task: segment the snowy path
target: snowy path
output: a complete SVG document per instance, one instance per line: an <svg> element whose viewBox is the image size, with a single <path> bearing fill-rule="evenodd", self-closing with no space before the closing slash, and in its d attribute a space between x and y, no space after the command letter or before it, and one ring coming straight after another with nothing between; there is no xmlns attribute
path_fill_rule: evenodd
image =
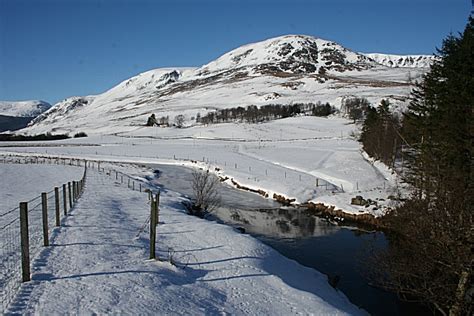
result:
<svg viewBox="0 0 474 316"><path fill-rule="evenodd" d="M300 314L362 314L342 294L335 291L327 284L325 276L316 271L302 266L288 259L249 236L237 233L232 228L187 215L181 211L179 194L166 190L162 192L160 222L157 241L158 255L163 261L148 261L148 232L144 231L137 237L141 227L148 217L149 209L146 194L131 190L117 183L109 176L90 171L88 175L85 192L62 227L53 237L52 246L43 250L33 264L32 282L24 284L17 298L10 307L10 312L45 315L70 313L75 314L244 314L260 315L265 314L281 315Z"/></svg>

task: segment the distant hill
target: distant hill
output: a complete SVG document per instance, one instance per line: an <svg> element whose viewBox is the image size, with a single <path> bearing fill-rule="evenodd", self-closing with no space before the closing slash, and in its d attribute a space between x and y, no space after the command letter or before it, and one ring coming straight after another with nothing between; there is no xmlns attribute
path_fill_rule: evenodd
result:
<svg viewBox="0 0 474 316"><path fill-rule="evenodd" d="M0 115L10 116L17 117L35 117L47 110L51 107L51 104L44 101L38 100L31 100L29 101L0 101Z"/></svg>
<svg viewBox="0 0 474 316"><path fill-rule="evenodd" d="M50 104L44 101L36 100L31 100L29 101L0 101L0 132L8 131L8 130L12 131L24 128L36 117L45 111L52 107Z"/></svg>

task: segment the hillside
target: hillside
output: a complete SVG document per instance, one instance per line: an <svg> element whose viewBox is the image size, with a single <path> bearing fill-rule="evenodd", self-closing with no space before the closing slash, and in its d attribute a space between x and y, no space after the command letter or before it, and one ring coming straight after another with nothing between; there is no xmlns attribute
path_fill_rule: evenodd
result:
<svg viewBox="0 0 474 316"><path fill-rule="evenodd" d="M412 82L421 76L428 68L421 67L405 68L401 67L395 68L385 66L362 54L351 51L334 42L308 36L288 35L242 46L225 54L212 62L197 68L165 68L148 71L126 80L100 95L83 97L72 97L60 102L34 120L24 133L42 133L47 132L70 133L82 131L92 134L110 134L126 130L132 130L144 124L148 116L153 112L157 117L169 116L171 122L178 113L185 116L185 125L191 125L198 113L202 115L214 109L253 105L280 104L291 104L297 102L328 102L338 109L345 98L353 96L365 97L371 102L376 104L383 98L390 99L394 107L404 107Z"/></svg>

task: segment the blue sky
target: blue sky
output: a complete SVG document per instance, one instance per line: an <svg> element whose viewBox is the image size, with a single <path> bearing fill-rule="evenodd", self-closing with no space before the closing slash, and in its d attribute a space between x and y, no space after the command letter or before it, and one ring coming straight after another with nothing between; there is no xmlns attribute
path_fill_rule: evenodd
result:
<svg viewBox="0 0 474 316"><path fill-rule="evenodd" d="M125 79L144 71L161 67L202 65L241 45L285 34L306 34L334 41L354 51L405 54L432 54L447 34L463 31L471 8L471 0L277 0L177 0L173 1L117 0L0 0L0 100L17 100L40 99L53 103L70 96L95 94L103 92Z"/></svg>

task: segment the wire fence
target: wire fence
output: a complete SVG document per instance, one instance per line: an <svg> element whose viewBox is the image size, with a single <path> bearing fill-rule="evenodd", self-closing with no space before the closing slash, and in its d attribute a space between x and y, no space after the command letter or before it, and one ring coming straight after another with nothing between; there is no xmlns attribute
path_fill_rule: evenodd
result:
<svg viewBox="0 0 474 316"><path fill-rule="evenodd" d="M71 181L42 194L7 211L0 213L0 314L7 312L8 307L14 300L16 295L25 279L25 260L22 247L23 242L21 211L26 205L27 220L28 266L28 278L30 277L29 260L34 260L45 246L49 246L54 229L60 226L62 221L72 208L84 190L86 180L87 170L92 170L107 175L117 185L127 186L131 190L147 193L151 205L154 188L138 177L134 177L114 169L110 163L65 157L29 156L12 154L0 156L0 163L29 164L55 164L60 165L83 166L84 170L82 178L77 181ZM148 218L144 225L150 222Z"/></svg>
<svg viewBox="0 0 474 316"><path fill-rule="evenodd" d="M27 274L29 279L30 259L34 259L45 246L49 245L51 235L55 227L60 226L61 221L73 206L80 196L84 188L87 168L85 166L81 180L69 182L48 192L45 192L29 201L21 203L19 206L0 214L0 314L5 313L19 290L22 282ZM27 163L47 163L45 160L27 158L23 159L10 157L10 159L2 159L2 162ZM69 164L86 166L88 162L70 159ZM66 164L66 161L51 160L50 163ZM25 244L28 245L25 253ZM26 212L26 220L23 216ZM25 271L26 263L28 271Z"/></svg>
<svg viewBox="0 0 474 316"><path fill-rule="evenodd" d="M121 154L111 152L103 153L96 151L94 155L100 155L114 157L125 157L145 159L158 159L169 160L192 163L203 163L213 168L224 169L232 172L236 171L242 175L247 175L247 180L254 181L258 186L258 183L267 179L277 180L284 182L300 183L309 187L313 187L317 190L329 191L332 193L341 193L348 189L341 184L333 183L324 179L311 175L306 172L296 170L273 164L270 168L263 167L262 161L256 158L258 165L253 165L249 163L245 163L240 161L234 161L223 159L217 159L210 157L194 155L194 157L181 157L177 154L169 155L154 155L152 156L139 154L119 153ZM353 188L359 190L358 184Z"/></svg>

